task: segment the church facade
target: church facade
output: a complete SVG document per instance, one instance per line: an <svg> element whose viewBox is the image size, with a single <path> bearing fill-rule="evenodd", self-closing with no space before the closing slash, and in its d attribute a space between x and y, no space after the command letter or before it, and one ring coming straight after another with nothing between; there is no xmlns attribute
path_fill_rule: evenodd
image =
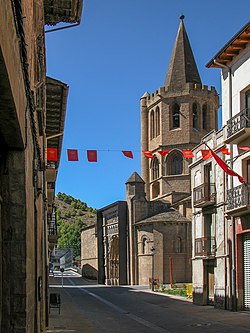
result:
<svg viewBox="0 0 250 333"><path fill-rule="evenodd" d="M141 176L135 172L131 175L126 183L126 201L115 203L103 208L98 211L97 225L98 249L98 275L99 283L112 284L137 284L146 285L153 278L161 284L191 282L191 214L191 191L189 165L191 160L184 157L183 150L190 150L198 144L203 136L207 134L211 129L217 129L217 111L219 104L218 95L215 88L202 85L200 77L183 21L182 16L164 85L150 95L147 91L141 98L140 102L141 110L141 150L150 153L152 157L148 158L142 153L141 166ZM158 153L163 150L165 154ZM110 213L113 218L108 218Z"/></svg>

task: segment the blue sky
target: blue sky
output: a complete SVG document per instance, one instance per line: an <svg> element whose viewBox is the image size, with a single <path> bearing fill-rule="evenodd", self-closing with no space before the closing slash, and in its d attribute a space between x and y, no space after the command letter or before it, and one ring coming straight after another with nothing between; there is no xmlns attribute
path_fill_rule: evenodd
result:
<svg viewBox="0 0 250 333"><path fill-rule="evenodd" d="M46 34L47 75L69 84L69 93L62 152L56 187L56 192L65 192L95 208L101 208L115 201L125 199L125 183L134 170L140 174L140 97L147 91L151 93L163 86L181 15L185 15L184 22L203 84L215 86L220 94L220 69L207 69L205 65L233 35L241 29L249 20L249 0L227 1L175 0L84 0L84 4L81 25L77 27ZM96 149L98 153L98 163L87 163L86 153L87 149ZM79 149L79 162L67 162L67 149ZM134 159L128 159L122 155L121 150L133 150Z"/></svg>

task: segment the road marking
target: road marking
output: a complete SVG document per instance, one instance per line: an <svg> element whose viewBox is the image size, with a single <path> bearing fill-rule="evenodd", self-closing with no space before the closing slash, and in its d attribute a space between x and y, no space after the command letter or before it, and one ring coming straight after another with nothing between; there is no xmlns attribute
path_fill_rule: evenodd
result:
<svg viewBox="0 0 250 333"><path fill-rule="evenodd" d="M168 330L158 326L133 314L132 314L118 306L108 301L100 296L88 291L84 288L81 287L80 290L97 299L101 302L109 306L118 312L122 314L124 314L130 318L147 327L148 327L157 332L164 333L172 333L172 332ZM68 279L72 285L77 286L74 281L69 278Z"/></svg>

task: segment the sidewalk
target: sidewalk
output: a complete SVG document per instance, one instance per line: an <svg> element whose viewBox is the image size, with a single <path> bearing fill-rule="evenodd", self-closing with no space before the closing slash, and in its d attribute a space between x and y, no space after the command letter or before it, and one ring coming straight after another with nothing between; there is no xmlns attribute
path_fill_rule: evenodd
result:
<svg viewBox="0 0 250 333"><path fill-rule="evenodd" d="M49 326L46 332L49 333L64 333L68 332L83 333L100 333L100 331L94 327L88 319L84 317L84 314L77 309L73 300L67 292L67 288L49 288L50 293L59 293L61 296L61 311L60 315L58 309L54 308L50 309L49 320Z"/></svg>
<svg viewBox="0 0 250 333"><path fill-rule="evenodd" d="M91 322L85 317L83 312L79 312L79 308L76 306L74 301L68 292L66 288L62 288L62 282L61 273L56 274L53 276L50 275L49 280L50 287L49 288L49 294L54 293L59 293L61 300L60 315L59 313L59 309L55 308L50 308L49 321L49 325L46 331L48 333L67 333L71 332L78 333L101 333L97 328L93 326ZM86 286L86 281L81 278L79 274L76 273L78 284L85 284ZM89 280L87 284L91 285L96 284L96 282ZM67 273L65 271L64 278L64 284L67 277Z"/></svg>

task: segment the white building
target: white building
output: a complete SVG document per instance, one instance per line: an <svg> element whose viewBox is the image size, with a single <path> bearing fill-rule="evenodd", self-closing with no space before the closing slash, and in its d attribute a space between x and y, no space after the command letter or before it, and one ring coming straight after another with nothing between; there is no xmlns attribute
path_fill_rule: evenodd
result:
<svg viewBox="0 0 250 333"><path fill-rule="evenodd" d="M214 161L210 162L216 169L212 172L215 177L216 199L211 223L211 217L206 221L205 207L201 207L200 213L203 219L202 223L196 223L196 215L197 209L194 204L193 242L194 248L197 243L195 237L209 226L207 225L212 223L212 229L215 233L214 270L214 277L209 278L210 268L205 269L207 260L202 257L203 265L197 260L194 252L193 264L194 302L202 304L209 303L210 297L214 292L214 303L216 307L228 308L233 310L250 308L250 220L249 207L250 157L250 152L239 147L250 147L250 22L248 22L213 58L207 65L208 68L221 68L222 90L222 110L223 140L232 154L227 157L227 164L246 180L246 184L240 183L238 177L229 176L221 172L219 167ZM191 167L193 185L195 186L195 175L197 167L195 160ZM215 149L219 146L218 137L212 141L217 145L210 147ZM199 269L203 266L203 275L199 278ZM221 207L219 201L221 188L224 192L221 199ZM222 212L225 206L224 219ZM223 205L223 195L226 206ZM199 165L200 170L204 162ZM199 293L203 297L196 297Z"/></svg>

